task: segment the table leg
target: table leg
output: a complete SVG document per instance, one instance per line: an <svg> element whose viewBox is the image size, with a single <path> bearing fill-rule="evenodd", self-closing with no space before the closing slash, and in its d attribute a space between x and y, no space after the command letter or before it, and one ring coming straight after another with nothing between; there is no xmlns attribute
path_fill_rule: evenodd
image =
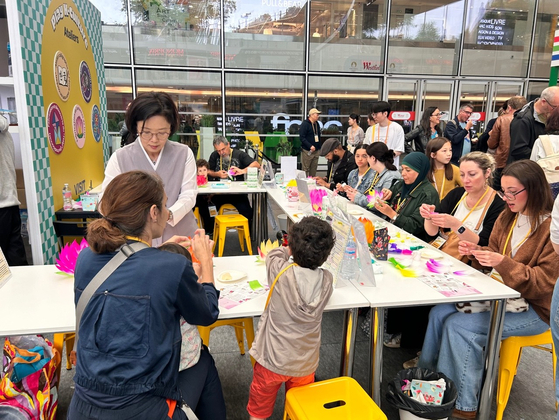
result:
<svg viewBox="0 0 559 420"><path fill-rule="evenodd" d="M499 359L498 356L501 342L506 306L506 301L503 299L492 301L491 308L491 316L490 327L488 332L485 356L484 377L479 398L478 415L478 420L488 420L490 415L491 407L495 392L495 380L497 372Z"/></svg>
<svg viewBox="0 0 559 420"><path fill-rule="evenodd" d="M370 394L375 403L380 407L381 403L381 388L383 360L382 362L383 353L384 311L386 309L372 307L370 311L370 337L369 360L371 387Z"/></svg>
<svg viewBox="0 0 559 420"><path fill-rule="evenodd" d="M344 328L342 342L342 351L340 369L340 376L347 376L351 377L353 369L355 346L356 332L358 312L358 308L353 308L344 311Z"/></svg>

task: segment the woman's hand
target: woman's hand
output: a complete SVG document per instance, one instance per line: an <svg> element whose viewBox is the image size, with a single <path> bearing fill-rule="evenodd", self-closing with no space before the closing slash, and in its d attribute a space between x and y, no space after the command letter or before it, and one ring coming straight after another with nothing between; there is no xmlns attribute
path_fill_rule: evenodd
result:
<svg viewBox="0 0 559 420"><path fill-rule="evenodd" d="M391 190L387 188L384 188L382 189L383 199L387 201L391 199L392 195L392 191Z"/></svg>
<svg viewBox="0 0 559 420"><path fill-rule="evenodd" d="M378 200L375 204L375 208L380 212L388 217L392 220L397 214L395 210L383 201Z"/></svg>
<svg viewBox="0 0 559 420"><path fill-rule="evenodd" d="M164 243L177 243L182 246L188 249L191 245L191 241L189 237L184 236L174 235Z"/></svg>
<svg viewBox="0 0 559 420"><path fill-rule="evenodd" d="M451 229L455 231L461 226L461 222L455 217L451 215L442 213L432 213L430 216L432 224L440 228L446 228Z"/></svg>
<svg viewBox="0 0 559 420"><path fill-rule="evenodd" d="M346 190L346 195L348 199L352 202L354 202L354 200L358 192L357 190L350 187L349 186Z"/></svg>
<svg viewBox="0 0 559 420"><path fill-rule="evenodd" d="M433 205L426 204L422 204L419 210L421 216L425 219L430 220L433 212L435 211L435 206Z"/></svg>
<svg viewBox="0 0 559 420"><path fill-rule="evenodd" d="M460 241L458 247L458 248L460 255L466 255L464 256L472 255L476 250L480 250L482 248L476 244L473 243L468 241Z"/></svg>
<svg viewBox="0 0 559 420"><path fill-rule="evenodd" d="M484 250L473 250L472 253L476 258L479 263L484 266L490 267L494 267L498 265L502 262L505 257L502 254L490 251Z"/></svg>
<svg viewBox="0 0 559 420"><path fill-rule="evenodd" d="M339 184L336 184L336 190L340 192L344 192L345 191L345 187L341 183L337 183Z"/></svg>

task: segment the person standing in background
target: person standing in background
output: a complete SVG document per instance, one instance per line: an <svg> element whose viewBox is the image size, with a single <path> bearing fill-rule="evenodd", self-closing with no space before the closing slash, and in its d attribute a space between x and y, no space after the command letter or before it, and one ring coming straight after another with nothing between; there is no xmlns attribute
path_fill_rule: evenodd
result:
<svg viewBox="0 0 559 420"><path fill-rule="evenodd" d="M0 247L7 261L10 266L16 266L27 265L26 253L21 235L21 219L19 209L20 203L17 196L14 143L10 133L8 132L9 124L7 119L2 115L0 115Z"/></svg>
<svg viewBox="0 0 559 420"><path fill-rule="evenodd" d="M315 108L312 108L309 112L308 117L301 125L299 131L302 149L301 160L302 170L305 170L307 176L315 177L316 174L321 146L321 132L318 120L321 112Z"/></svg>
<svg viewBox="0 0 559 420"><path fill-rule="evenodd" d="M525 106L527 102L523 96L514 96L507 101L507 108L505 114L498 117L490 133L488 143L488 148L495 150L495 158L496 166L493 183L493 188L498 192L501 188L500 180L502 172L507 163L509 152L511 137L510 130L511 126L511 122L514 117L515 112Z"/></svg>
<svg viewBox="0 0 559 420"><path fill-rule="evenodd" d="M458 115L453 120L449 120L444 131L444 137L450 140L452 144L452 154L451 163L459 167L459 158L472 150L471 142L472 134L471 130L475 123L470 117L474 109L473 104L469 103L461 106Z"/></svg>
<svg viewBox="0 0 559 420"><path fill-rule="evenodd" d="M364 139L365 135L364 131L359 125L359 120L360 118L358 114L354 113L349 115L348 122L349 126L347 132L347 146L349 151L353 153L357 145L362 143Z"/></svg>
<svg viewBox="0 0 559 420"><path fill-rule="evenodd" d="M384 101L380 101L373 104L372 111L376 123L372 128L372 142L380 141L386 144L388 148L394 151L394 165L399 169L399 155L405 152L404 141L404 133L403 129L400 125L389 120L389 116L391 111L391 107L389 103Z"/></svg>
<svg viewBox="0 0 559 420"><path fill-rule="evenodd" d="M367 118L368 126L368 127L365 133L364 144L373 144L372 135L373 126L375 125L374 115L371 111L371 113L369 113Z"/></svg>
<svg viewBox="0 0 559 420"><path fill-rule="evenodd" d="M540 135L545 134L545 124L548 116L553 110L559 106L559 86L552 86L543 90L540 97L528 103L520 110L515 113L510 125L510 151L508 157L507 163L511 163L523 159L529 159L535 141Z"/></svg>

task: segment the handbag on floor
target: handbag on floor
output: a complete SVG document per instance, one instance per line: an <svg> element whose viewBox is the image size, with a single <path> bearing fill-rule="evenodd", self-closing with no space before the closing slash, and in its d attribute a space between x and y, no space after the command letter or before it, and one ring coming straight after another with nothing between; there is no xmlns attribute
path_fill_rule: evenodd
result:
<svg viewBox="0 0 559 420"><path fill-rule="evenodd" d="M39 335L34 336L6 337L4 341L2 360L2 369L0 373L0 407L8 406L19 412L27 418L51 420L55 420L58 401L58 378L56 369L60 361L60 355L53 346L51 342Z"/></svg>

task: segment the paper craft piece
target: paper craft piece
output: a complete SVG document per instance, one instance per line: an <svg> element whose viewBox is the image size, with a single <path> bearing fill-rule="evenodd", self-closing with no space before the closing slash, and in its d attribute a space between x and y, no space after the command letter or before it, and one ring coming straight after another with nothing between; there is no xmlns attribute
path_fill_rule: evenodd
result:
<svg viewBox="0 0 559 420"><path fill-rule="evenodd" d="M388 227L377 229L374 232L373 249L372 249L374 257L378 260L385 261L388 259L388 248L390 236L389 238L388 233Z"/></svg>
<svg viewBox="0 0 559 420"><path fill-rule="evenodd" d="M206 176L202 175L197 175L197 186L203 186L207 184L208 184L208 180Z"/></svg>
<svg viewBox="0 0 559 420"><path fill-rule="evenodd" d="M374 243L374 226L371 220L363 217L361 217L358 219L364 226L367 242L369 245Z"/></svg>
<svg viewBox="0 0 559 420"><path fill-rule="evenodd" d="M438 274L434 273L429 273L419 277L420 280L427 285L447 297L461 296L481 294L481 292L462 281L455 278L453 274L449 273Z"/></svg>
<svg viewBox="0 0 559 420"><path fill-rule="evenodd" d="M323 197L327 195L327 194L326 190L320 189L313 189L309 191L310 199L314 215L320 215L322 211L322 207Z"/></svg>
<svg viewBox="0 0 559 420"><path fill-rule="evenodd" d="M370 208L374 208L375 204L379 201L383 201L384 195L382 192L373 191L372 194L367 195L367 200L368 202L367 207Z"/></svg>
<svg viewBox="0 0 559 420"><path fill-rule="evenodd" d="M269 289L269 286L263 286L256 280L252 281L245 281L241 283L229 285L226 287L220 289L219 308L230 309L259 296L266 294ZM260 287L254 288L254 282L257 282Z"/></svg>
<svg viewBox="0 0 559 420"><path fill-rule="evenodd" d="M387 260L395 267L395 268L399 270L401 274L405 277L417 277L417 273L413 270L408 268L401 263L396 260L392 257Z"/></svg>
<svg viewBox="0 0 559 420"><path fill-rule="evenodd" d="M9 266L5 257L1 249L0 250L0 288L5 284L6 284L11 277L12 275Z"/></svg>
<svg viewBox="0 0 559 420"><path fill-rule="evenodd" d="M67 244L63 246L56 261L55 266L60 270L65 273L73 275L76 263L78 256L81 251L89 246L87 241L85 238L78 244L75 239L71 244Z"/></svg>
<svg viewBox="0 0 559 420"><path fill-rule="evenodd" d="M258 280L251 280L253 281L249 281L249 285L252 290L257 290L263 288L263 287L259 282Z"/></svg>
<svg viewBox="0 0 559 420"><path fill-rule="evenodd" d="M267 255L271 250L279 247L280 245L277 239L273 242L272 242L268 239L266 242L264 241L261 242L260 247L258 247L258 254L257 261L260 262L264 262Z"/></svg>

